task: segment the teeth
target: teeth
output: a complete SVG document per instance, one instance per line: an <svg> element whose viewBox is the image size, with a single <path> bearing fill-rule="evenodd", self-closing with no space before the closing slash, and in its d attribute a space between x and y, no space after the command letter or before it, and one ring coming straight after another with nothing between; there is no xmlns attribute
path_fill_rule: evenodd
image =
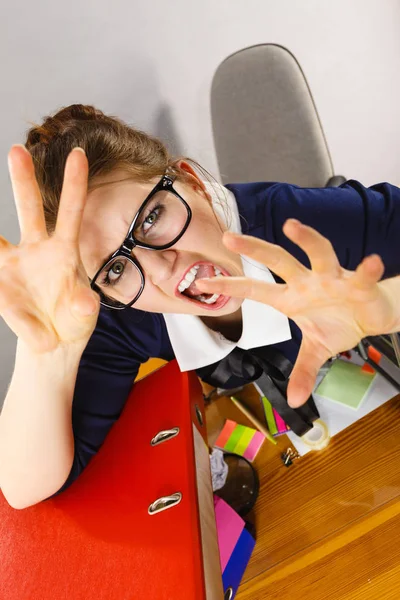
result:
<svg viewBox="0 0 400 600"><path fill-rule="evenodd" d="M219 294L212 294L214 295L210 298L205 300L200 300L203 302L208 304L212 304L215 303L219 296Z"/></svg>
<svg viewBox="0 0 400 600"><path fill-rule="evenodd" d="M196 274L189 271L186 275L184 279L187 281L189 281L191 283L193 282L196 276Z"/></svg>
<svg viewBox="0 0 400 600"><path fill-rule="evenodd" d="M195 280L198 270L200 267L199 265L191 268L185 276L180 283L178 287L179 292L181 293L190 286L193 281ZM209 300L200 300L203 302L210 304L214 303L218 297L218 294L214 294ZM223 276L221 272L218 268L214 266L215 276Z"/></svg>
<svg viewBox="0 0 400 600"><path fill-rule="evenodd" d="M178 287L178 290L182 293L184 290L188 288L191 282L186 280L186 277L185 280L184 278Z"/></svg>
<svg viewBox="0 0 400 600"><path fill-rule="evenodd" d="M190 269L180 283L178 287L178 289L181 293L190 286L191 283L195 280L197 272L199 268L199 266L195 266Z"/></svg>

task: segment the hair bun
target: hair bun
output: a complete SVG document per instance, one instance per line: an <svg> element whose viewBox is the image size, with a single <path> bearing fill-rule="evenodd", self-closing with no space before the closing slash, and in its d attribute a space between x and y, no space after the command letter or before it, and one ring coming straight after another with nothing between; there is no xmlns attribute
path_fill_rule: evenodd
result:
<svg viewBox="0 0 400 600"><path fill-rule="evenodd" d="M27 149L34 145L41 143L47 145L56 137L61 135L73 126L77 125L77 121L97 120L101 120L106 117L103 112L90 105L74 104L67 107L63 108L54 115L50 115L45 117L42 125L31 123L34 125L28 132L26 145Z"/></svg>

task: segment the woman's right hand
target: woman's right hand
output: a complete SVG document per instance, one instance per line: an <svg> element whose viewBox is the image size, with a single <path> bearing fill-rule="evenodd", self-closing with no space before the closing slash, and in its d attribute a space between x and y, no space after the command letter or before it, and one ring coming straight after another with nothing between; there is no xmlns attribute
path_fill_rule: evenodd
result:
<svg viewBox="0 0 400 600"><path fill-rule="evenodd" d="M90 288L89 281L81 260L78 243L80 227L87 194L88 162L84 150L74 149L69 155L66 162L59 210L54 234L49 236L46 230L42 198L36 178L31 154L22 146L14 145L8 154L9 168L21 234L20 245L13 245L0 235L0 314L18 337L35 353L49 352L61 346L70 345L84 349L96 325L100 306L99 296Z"/></svg>

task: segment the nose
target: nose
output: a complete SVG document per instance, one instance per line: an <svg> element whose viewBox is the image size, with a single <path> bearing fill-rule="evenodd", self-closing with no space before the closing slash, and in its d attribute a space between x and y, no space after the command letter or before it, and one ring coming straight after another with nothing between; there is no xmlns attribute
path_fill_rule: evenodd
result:
<svg viewBox="0 0 400 600"><path fill-rule="evenodd" d="M146 279L151 281L155 285L160 286L171 278L174 270L175 262L177 258L177 253L175 249L157 250L142 249L136 248L134 253L140 264L144 272Z"/></svg>

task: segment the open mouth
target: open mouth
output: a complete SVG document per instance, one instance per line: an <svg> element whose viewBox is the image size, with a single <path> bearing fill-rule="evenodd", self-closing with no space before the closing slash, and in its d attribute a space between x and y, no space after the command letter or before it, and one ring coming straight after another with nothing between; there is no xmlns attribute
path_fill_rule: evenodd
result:
<svg viewBox="0 0 400 600"><path fill-rule="evenodd" d="M175 290L175 295L183 300L196 304L204 308L214 310L218 309L225 305L229 300L231 296L225 296L221 294L208 294L200 291L196 285L196 279L201 278L220 276L231 276L228 272L221 267L208 262L200 261L193 265L188 269Z"/></svg>

